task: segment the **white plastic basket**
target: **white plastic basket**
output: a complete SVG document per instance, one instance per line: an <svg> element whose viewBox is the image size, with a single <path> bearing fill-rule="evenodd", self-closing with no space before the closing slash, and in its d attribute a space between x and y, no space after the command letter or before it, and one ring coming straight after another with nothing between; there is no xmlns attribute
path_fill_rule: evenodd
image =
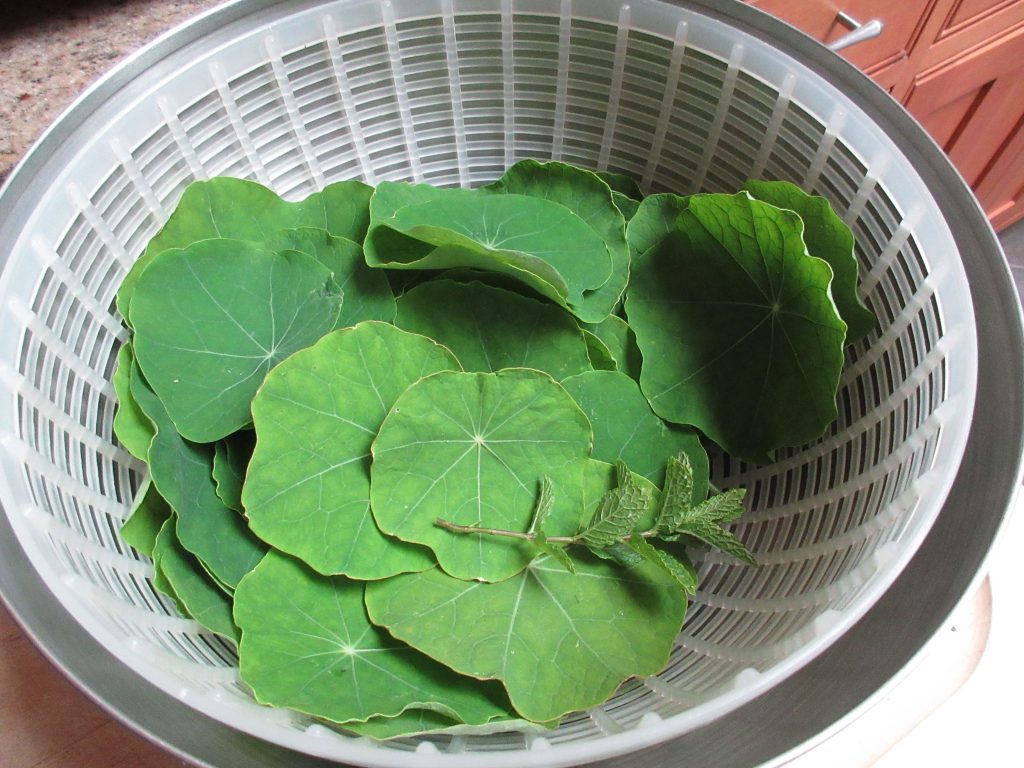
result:
<svg viewBox="0 0 1024 768"><path fill-rule="evenodd" d="M26 554L62 604L98 641L145 679L227 725L303 753L372 766L556 766L619 755L691 730L758 696L821 652L867 611L907 563L943 504L966 444L974 400L977 359L974 313L956 245L929 192L909 161L848 96L774 47L694 10L653 0L623 4L604 0L343 0L331 3L291 2L212 28L87 117L62 150L68 158L18 232L0 280L0 437L6 451L0 473L2 504ZM184 619L152 588L150 563L130 550L117 535L145 468L114 444L110 426L116 403L110 378L118 345L127 336L112 308L121 278L193 179L222 175L251 177L293 200L342 178L410 180L469 187L494 180L509 164L527 157L552 158L636 175L646 191L734 190L748 177L785 178L828 198L855 232L864 298L879 316L879 330L848 350L836 426L818 443L785 453L771 466L753 467L712 457L718 484L747 484L751 510L735 530L761 562L754 569L711 555L701 565L701 585L667 669L656 677L628 682L610 703L567 720L545 737L510 734L404 739L382 745L341 735L297 715L258 707L238 681L231 648Z"/></svg>

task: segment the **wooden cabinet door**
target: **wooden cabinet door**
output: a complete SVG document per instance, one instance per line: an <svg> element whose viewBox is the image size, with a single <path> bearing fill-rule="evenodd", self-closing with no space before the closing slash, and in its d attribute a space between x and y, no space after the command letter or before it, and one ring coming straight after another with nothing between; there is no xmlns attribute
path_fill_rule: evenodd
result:
<svg viewBox="0 0 1024 768"><path fill-rule="evenodd" d="M839 52L845 57L867 73L872 75L907 58L909 52L915 45L927 18L939 0L902 0L898 2L891 0L748 0L751 4L789 23L822 42L831 43L851 31L839 22L838 14L843 11L862 24L873 19L881 20L884 26L881 34L876 38L858 43Z"/></svg>
<svg viewBox="0 0 1024 768"><path fill-rule="evenodd" d="M990 217L999 213L1005 221L1007 196L1017 199L1024 179L1020 165L1012 155L1012 149L1020 145L1019 136L1024 128L1024 24L1019 24L999 37L971 49L915 77L905 104L947 153L976 192Z"/></svg>

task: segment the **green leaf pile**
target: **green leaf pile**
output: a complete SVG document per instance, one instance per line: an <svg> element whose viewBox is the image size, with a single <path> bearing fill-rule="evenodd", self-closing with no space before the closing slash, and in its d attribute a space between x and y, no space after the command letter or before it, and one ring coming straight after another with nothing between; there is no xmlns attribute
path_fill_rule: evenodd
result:
<svg viewBox="0 0 1024 768"><path fill-rule="evenodd" d="M831 423L844 343L872 333L874 317L858 296L852 237L825 202L782 182L751 182L738 195L646 196L629 176L528 159L479 189L442 189L423 184L339 182L294 203L251 181L223 178L193 184L125 278L115 299L131 337L119 351L112 383L119 399L113 434L149 470L122 531L125 542L154 561L153 584L179 613L237 648L241 677L259 703L293 709L377 740L430 732L471 733L549 729L570 712L601 704L629 677L657 674L667 662L698 581L692 557L714 546L749 568L755 559L729 527L743 514L743 489L713 489L707 453L712 441L741 459L768 460L776 449L815 440Z"/></svg>

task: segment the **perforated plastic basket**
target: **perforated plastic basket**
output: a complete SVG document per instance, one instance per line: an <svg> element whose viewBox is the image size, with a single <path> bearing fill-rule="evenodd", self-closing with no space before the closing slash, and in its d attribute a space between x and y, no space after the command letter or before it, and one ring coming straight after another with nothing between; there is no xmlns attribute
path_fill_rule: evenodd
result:
<svg viewBox="0 0 1024 768"><path fill-rule="evenodd" d="M62 605L92 636L145 679L220 722L299 752L365 765L560 766L619 754L693 730L763 693L821 652L870 608L913 555L942 506L969 436L978 367L973 306L955 240L915 167L848 95L769 44L695 9L649 0L624 5L600 0L355 0L330 3L291 2L236 15L228 25L201 24L190 45L182 46L98 105L59 144L60 164L19 219L0 281L0 433L5 451L0 479L3 506L24 552ZM218 175L252 177L294 200L344 177L471 186L493 181L511 163L529 156L634 174L647 192L734 191L747 177L785 178L829 199L855 232L864 298L880 318L877 332L849 349L839 397L839 420L823 439L760 468L712 457L716 483L747 486L750 511L734 530L760 560L755 569L710 554L701 565L701 586L665 672L629 683L605 706L571 717L544 737L511 734L404 739L382 745L341 735L300 716L258 707L238 681L232 648L177 615L151 585L151 566L117 536L145 469L115 444L110 429L116 398L109 382L117 348L127 336L112 307L119 281L191 181Z"/></svg>

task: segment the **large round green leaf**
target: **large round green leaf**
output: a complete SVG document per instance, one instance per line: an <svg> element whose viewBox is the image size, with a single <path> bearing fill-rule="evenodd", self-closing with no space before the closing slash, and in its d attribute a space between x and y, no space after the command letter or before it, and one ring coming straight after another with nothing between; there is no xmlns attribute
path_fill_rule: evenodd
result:
<svg viewBox="0 0 1024 768"><path fill-rule="evenodd" d="M700 195L672 201L661 195L646 199L627 230L635 261L625 309L644 359L640 383L655 412L669 421L695 426L733 455L762 462L778 447L799 445L818 437L836 417L835 397L843 358L845 327L828 292L833 273L826 262L808 255L801 236L802 226L797 214L739 195Z"/></svg>
<svg viewBox="0 0 1024 768"><path fill-rule="evenodd" d="M272 550L239 586L235 594L234 617L243 634L239 650L241 677L261 703L286 707L335 722L364 721L376 716L394 716L410 708L429 709L462 723L483 723L508 713L508 701L499 686L465 678L389 636L387 632L369 623L364 604L364 583L338 576L328 577L317 574L295 560Z"/></svg>
<svg viewBox="0 0 1024 768"><path fill-rule="evenodd" d="M269 375L252 405L257 444L248 468L242 499L253 531L273 546L300 558L323 574L345 574L358 579L375 579L429 567L435 563L427 549L386 537L378 530L370 511L370 446L389 408L406 388L423 377L442 370L458 370L458 363L448 350L425 337L383 323L367 321L349 329L338 330L280 364Z"/></svg>
<svg viewBox="0 0 1024 768"><path fill-rule="evenodd" d="M474 267L513 276L548 298L566 307L586 321L600 321L605 315L584 308L584 295L604 285L612 275L612 258L602 238L567 207L541 198L510 194L495 194L480 190L449 189L432 191L427 201L399 205L388 198L396 194L404 204L410 197L406 185L384 182L377 189L371 201L371 224L364 246L368 264L396 269L441 269L457 267Z"/></svg>
<svg viewBox="0 0 1024 768"><path fill-rule="evenodd" d="M557 380L591 369L586 343L574 319L559 307L477 282L462 283L449 280L434 280L412 288L399 298L396 322L398 326L436 340L453 351L466 371L490 372L511 367L533 368L548 373Z"/></svg>
<svg viewBox="0 0 1024 768"><path fill-rule="evenodd" d="M483 188L496 193L522 195L549 200L564 206L585 222L605 243L611 256L612 272L604 284L584 294L579 311L590 322L598 322L612 312L621 299L628 281L630 257L625 235L625 220L609 186L598 174L562 162L544 162L528 159L515 164L496 182Z"/></svg>
<svg viewBox="0 0 1024 768"><path fill-rule="evenodd" d="M546 374L528 369L508 369L495 373L438 373L410 387L395 403L372 446L370 505L381 529L404 540L430 546L443 570L460 579L504 580L522 569L538 552L530 543L504 537L455 534L435 524L439 517L458 524L524 532L530 524L542 476L553 477L557 494L571 498L582 481L582 461L589 454L592 438L589 421L565 390ZM558 506L547 520L548 534L573 534L580 515L570 505Z"/></svg>
<svg viewBox="0 0 1024 768"><path fill-rule="evenodd" d="M550 558L542 555L523 571L499 583L470 582L453 578L436 569L369 584L365 596L371 620L388 628L393 635L465 675L502 681L517 712L531 721L546 721L602 703L627 677L654 674L664 668L686 611L686 595L667 574L645 561L630 569L574 551L576 574L569 572Z"/></svg>
<svg viewBox="0 0 1024 768"><path fill-rule="evenodd" d="M152 484L177 515L176 532L183 547L197 556L202 564L220 585L230 589L261 559L266 548L250 531L243 517L225 505L217 494L213 473L214 449L212 445L195 443L185 440L177 433L164 408L136 366L132 366L131 391L139 406L155 426L155 434L147 454Z"/></svg>
<svg viewBox="0 0 1024 768"><path fill-rule="evenodd" d="M131 305L135 355L149 383L164 404L179 433L194 442L214 442L250 423L250 402L268 370L284 358L316 341L335 326L343 299L327 268L309 255L293 251L270 252L243 241L216 239L202 241L186 248L157 255L139 279Z"/></svg>
<svg viewBox="0 0 1024 768"><path fill-rule="evenodd" d="M794 184L784 181L760 181L750 180L743 187L755 198L780 208L789 209L798 214L803 223L803 238L810 254L827 262L834 272L830 290L840 316L848 326L846 343L852 343L864 337L877 326L877 318L862 302L858 294L858 263L854 252L855 240L851 230L836 213L824 197L810 195Z"/></svg>
<svg viewBox="0 0 1024 768"><path fill-rule="evenodd" d="M272 234L280 230L301 227L314 227L325 230L332 235L361 243L369 223L369 204L372 188L356 180L337 182L299 202L286 202L271 190L255 182L226 176L189 184L164 227L150 241L144 254L134 264L118 290L115 304L124 319L130 321L130 303L139 277L156 255L168 249L185 247L204 239L226 238L262 243Z"/></svg>
<svg viewBox="0 0 1024 768"><path fill-rule="evenodd" d="M634 380L619 371L591 371L565 379L562 384L588 416L594 432L593 459L611 463L621 460L632 470L659 485L663 483L668 459L684 452L689 456L694 472L693 504L697 504L706 498L708 489L708 458L698 436L691 428L666 425L653 411Z"/></svg>
<svg viewBox="0 0 1024 768"><path fill-rule="evenodd" d="M302 252L314 257L331 271L335 282L342 291L344 299L336 327L346 327L367 320L395 321L395 300L386 275L382 270L371 269L366 263L360 245L346 238L333 236L325 230L307 227L278 231L265 240L266 248L272 251L293 250Z"/></svg>

